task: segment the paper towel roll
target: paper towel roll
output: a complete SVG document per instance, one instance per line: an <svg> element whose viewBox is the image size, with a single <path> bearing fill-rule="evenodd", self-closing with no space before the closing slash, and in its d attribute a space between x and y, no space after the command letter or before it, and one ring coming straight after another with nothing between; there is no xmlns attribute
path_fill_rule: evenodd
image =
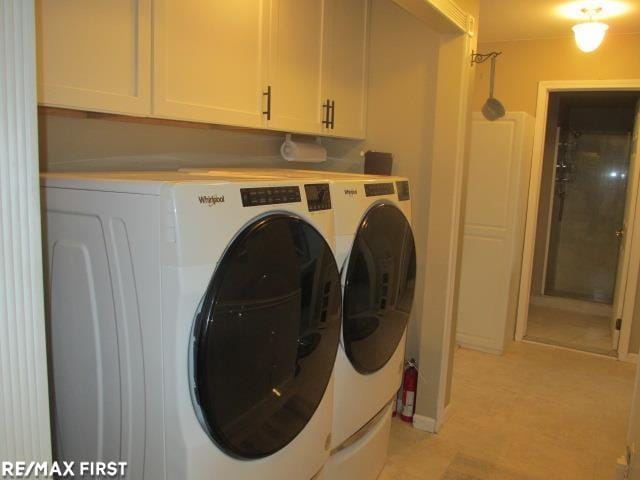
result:
<svg viewBox="0 0 640 480"><path fill-rule="evenodd" d="M288 161L294 162L317 163L326 161L327 157L327 153L326 148L319 143L297 142L292 140L290 135L287 135L285 140L282 145L280 150L283 158Z"/></svg>

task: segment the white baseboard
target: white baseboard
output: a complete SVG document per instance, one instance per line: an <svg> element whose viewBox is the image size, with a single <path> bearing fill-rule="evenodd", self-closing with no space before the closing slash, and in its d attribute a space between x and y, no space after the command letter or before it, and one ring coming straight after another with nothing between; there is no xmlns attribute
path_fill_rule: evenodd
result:
<svg viewBox="0 0 640 480"><path fill-rule="evenodd" d="M638 353L627 353L626 358L625 357L623 361L629 363L637 364L639 355Z"/></svg>
<svg viewBox="0 0 640 480"><path fill-rule="evenodd" d="M456 343L461 347L465 348L493 354L502 355L503 353L503 348L499 343L492 339L480 337L459 332L456 335Z"/></svg>
<svg viewBox="0 0 640 480"><path fill-rule="evenodd" d="M435 418L414 414L413 420L412 424L414 428L432 433L436 433L436 425L437 423Z"/></svg>
<svg viewBox="0 0 640 480"><path fill-rule="evenodd" d="M432 433L438 433L448 418L450 413L450 405L446 406L443 413L437 420L432 417L423 416L423 415L414 414L413 420L412 424L414 428Z"/></svg>

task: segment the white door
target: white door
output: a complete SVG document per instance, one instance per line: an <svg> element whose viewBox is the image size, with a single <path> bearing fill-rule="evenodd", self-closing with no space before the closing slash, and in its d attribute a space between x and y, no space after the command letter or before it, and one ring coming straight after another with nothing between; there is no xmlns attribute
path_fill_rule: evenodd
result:
<svg viewBox="0 0 640 480"><path fill-rule="evenodd" d="M613 316L611 320L612 350L618 350L622 318L623 318L624 302L629 270L632 235L632 227L636 214L636 204L638 193L638 184L640 180L640 170L637 164L638 143L640 142L640 101L636 109L636 117L631 145L631 150L626 197L624 219L619 231L614 233L620 238L620 246L614 295Z"/></svg>
<svg viewBox="0 0 640 480"><path fill-rule="evenodd" d="M264 105L263 92L266 87L265 69L267 50L267 23L270 0L154 0L154 74L153 115L161 117L251 127L261 127L264 121Z"/></svg>
<svg viewBox="0 0 640 480"><path fill-rule="evenodd" d="M542 255L544 259L543 262L534 262L534 269L532 281L535 294L544 295L545 291L548 262L548 258L551 236L551 230L553 218L556 177L557 164L561 129L559 127L555 129L555 139L552 146L553 150L553 161L549 166L549 171L544 171L541 188L541 192L548 191L548 201L546 206L540 205L539 210L539 217L544 219L545 230L542 237L537 237L535 255ZM540 238L544 238L544 242L538 242ZM545 151L545 155L549 152ZM544 165L543 168L548 168Z"/></svg>
<svg viewBox="0 0 640 480"><path fill-rule="evenodd" d="M305 133L322 133L322 74L325 15L325 0L272 0L268 70L269 82L271 89L271 112L268 126L273 129Z"/></svg>
<svg viewBox="0 0 640 480"><path fill-rule="evenodd" d="M327 0L327 22L325 47L327 60L323 70L323 102L330 99L331 103L330 117L332 121L325 129L326 134L344 137L365 138L366 100L369 18L370 0Z"/></svg>
<svg viewBox="0 0 640 480"><path fill-rule="evenodd" d="M471 131L471 141L466 189L466 203L464 217L464 232L461 263L456 340L462 346L502 354L506 343L512 340L514 333L525 220L527 191L530 169L533 128L533 116L520 112L507 114L504 118L492 122L486 120L478 114L474 114Z"/></svg>
<svg viewBox="0 0 640 480"><path fill-rule="evenodd" d="M36 15L38 88L39 103L50 106L126 114L148 115L150 111L151 0L36 0Z"/></svg>

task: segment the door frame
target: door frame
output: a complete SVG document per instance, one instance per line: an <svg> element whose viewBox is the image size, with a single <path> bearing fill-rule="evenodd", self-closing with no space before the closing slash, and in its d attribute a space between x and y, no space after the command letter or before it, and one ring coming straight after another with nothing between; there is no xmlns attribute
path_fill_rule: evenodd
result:
<svg viewBox="0 0 640 480"><path fill-rule="evenodd" d="M532 277L534 251L536 235L545 141L549 100L549 94L556 92L591 91L640 91L640 79L630 79L626 80L592 80L540 81L538 87L535 127L525 231L515 336L515 341L521 341L526 334ZM630 246L626 289L623 301L623 314L618 353L619 360L627 360L628 352L638 279L640 271L640 234L634 235L636 229L640 233L640 226L636 225L635 218L639 208L640 195L631 195L635 199L634 212L631 216L629 224L634 226ZM628 186L637 190L639 188L637 180Z"/></svg>
<svg viewBox="0 0 640 480"><path fill-rule="evenodd" d="M555 203L555 188L551 188L549 192L548 202L549 216L548 214L545 236L545 244L544 257L542 269L542 273L540 289L541 295L544 296L546 291L546 287L548 271L549 253L549 248L551 240L551 232L553 216L553 210ZM560 143L560 128L558 127L554 131L555 136L554 145L554 157L553 161L555 166L557 164L559 141ZM552 172L551 185L554 186L556 179L556 168L552 168Z"/></svg>

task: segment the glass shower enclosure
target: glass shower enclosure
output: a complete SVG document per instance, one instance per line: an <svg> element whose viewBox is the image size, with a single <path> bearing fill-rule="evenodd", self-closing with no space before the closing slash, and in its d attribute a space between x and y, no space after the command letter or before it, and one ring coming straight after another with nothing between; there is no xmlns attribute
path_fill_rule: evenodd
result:
<svg viewBox="0 0 640 480"><path fill-rule="evenodd" d="M552 212L550 224L545 284L545 294L611 304L613 300L625 205L631 142L631 134L625 133L579 132L564 128L560 132L557 153Z"/></svg>

